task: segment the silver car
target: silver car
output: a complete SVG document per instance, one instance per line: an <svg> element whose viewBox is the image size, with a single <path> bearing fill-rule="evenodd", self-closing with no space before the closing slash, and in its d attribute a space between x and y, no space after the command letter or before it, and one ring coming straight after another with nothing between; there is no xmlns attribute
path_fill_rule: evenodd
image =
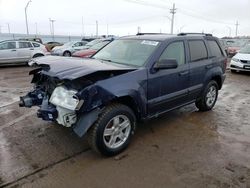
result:
<svg viewBox="0 0 250 188"><path fill-rule="evenodd" d="M0 64L9 64L16 63L27 62L32 58L34 58L50 54L44 45L37 42L30 41L14 40L10 40L8 41L4 41L0 42Z"/></svg>
<svg viewBox="0 0 250 188"><path fill-rule="evenodd" d="M66 43L62 46L57 46L52 49L51 54L51 55L64 56L71 56L74 52L84 49L84 46L89 42L85 41L76 41L74 42L70 42Z"/></svg>

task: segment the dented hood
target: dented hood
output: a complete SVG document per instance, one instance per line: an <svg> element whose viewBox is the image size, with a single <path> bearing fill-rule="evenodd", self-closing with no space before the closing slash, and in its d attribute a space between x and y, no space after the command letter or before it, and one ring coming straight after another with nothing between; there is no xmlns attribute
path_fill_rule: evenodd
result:
<svg viewBox="0 0 250 188"><path fill-rule="evenodd" d="M117 71L131 71L137 69L129 66L121 65L104 61L95 59L85 59L69 57L47 56L46 57L42 57L34 59L29 62L30 65L34 65L34 64L42 68L43 74L61 79L67 79L72 80L98 72L108 71L112 72Z"/></svg>

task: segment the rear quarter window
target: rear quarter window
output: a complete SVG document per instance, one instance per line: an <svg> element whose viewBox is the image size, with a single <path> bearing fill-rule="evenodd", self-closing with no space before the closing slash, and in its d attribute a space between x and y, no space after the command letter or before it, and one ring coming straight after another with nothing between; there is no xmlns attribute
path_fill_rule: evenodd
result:
<svg viewBox="0 0 250 188"><path fill-rule="evenodd" d="M40 47L40 44L36 43L32 43L34 47Z"/></svg>
<svg viewBox="0 0 250 188"><path fill-rule="evenodd" d="M214 57L219 57L223 56L223 54L217 42L213 40L208 40L207 42L210 49L211 55L209 56Z"/></svg>
<svg viewBox="0 0 250 188"><path fill-rule="evenodd" d="M205 59L209 58L208 57L208 54L205 44L203 40L195 40L191 41L188 41L190 53L191 62L194 62L199 61Z"/></svg>

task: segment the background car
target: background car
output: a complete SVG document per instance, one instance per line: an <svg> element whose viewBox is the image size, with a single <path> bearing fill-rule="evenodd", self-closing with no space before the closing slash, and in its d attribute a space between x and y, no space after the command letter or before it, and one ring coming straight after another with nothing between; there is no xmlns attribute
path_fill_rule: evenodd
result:
<svg viewBox="0 0 250 188"><path fill-rule="evenodd" d="M19 63L24 63L28 62L31 58L34 58L47 55L50 54L44 45L37 42L35 42L24 40L10 40L8 41L4 41L0 42L0 64Z"/></svg>
<svg viewBox="0 0 250 188"><path fill-rule="evenodd" d="M232 57L233 56L240 51L240 49L244 47L246 44L246 42L244 41L238 40L234 40L236 41L227 41L227 45L228 45L227 49L227 53L229 57Z"/></svg>
<svg viewBox="0 0 250 188"><path fill-rule="evenodd" d="M232 73L239 71L250 71L250 44L247 45L239 51L240 52L236 54L231 60L230 64L230 68L231 72L234 72Z"/></svg>
<svg viewBox="0 0 250 188"><path fill-rule="evenodd" d="M51 54L51 55L64 56L71 56L74 52L85 48L83 47L89 42L85 41L73 41L75 42L71 42L65 43L65 44L61 46L57 46L52 49Z"/></svg>
<svg viewBox="0 0 250 188"><path fill-rule="evenodd" d="M71 56L85 58L90 57L94 54L99 50L111 42L114 39L106 39L90 47L88 48L90 49L84 49L76 52Z"/></svg>
<svg viewBox="0 0 250 188"><path fill-rule="evenodd" d="M62 46L63 44L58 42L52 41L53 42L49 42L45 43L45 45L50 52L54 47L58 46Z"/></svg>

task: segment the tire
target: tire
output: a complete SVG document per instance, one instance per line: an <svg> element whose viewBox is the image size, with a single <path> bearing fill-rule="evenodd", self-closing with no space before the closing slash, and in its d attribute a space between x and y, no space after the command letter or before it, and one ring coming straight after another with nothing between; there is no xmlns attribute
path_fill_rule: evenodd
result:
<svg viewBox="0 0 250 188"><path fill-rule="evenodd" d="M131 138L135 131L136 127L136 118L132 110L128 107L124 105L120 104L113 104L106 107L95 123L90 129L87 134L88 142L91 148L96 152L103 155L108 156L112 156L116 155L120 153L125 149L126 149L130 142ZM123 129L118 127L122 125ZM119 138L122 137L123 139Z"/></svg>
<svg viewBox="0 0 250 188"><path fill-rule="evenodd" d="M36 54L32 57L35 58L45 56L42 54Z"/></svg>
<svg viewBox="0 0 250 188"><path fill-rule="evenodd" d="M63 54L63 56L68 57L72 56L71 55L71 52L67 51L66 50Z"/></svg>
<svg viewBox="0 0 250 188"><path fill-rule="evenodd" d="M218 85L216 81L212 80L207 84L207 85L201 95L200 98L197 99L195 105L196 103L196 107L201 111L207 111L211 110L214 106L217 100L218 94Z"/></svg>

